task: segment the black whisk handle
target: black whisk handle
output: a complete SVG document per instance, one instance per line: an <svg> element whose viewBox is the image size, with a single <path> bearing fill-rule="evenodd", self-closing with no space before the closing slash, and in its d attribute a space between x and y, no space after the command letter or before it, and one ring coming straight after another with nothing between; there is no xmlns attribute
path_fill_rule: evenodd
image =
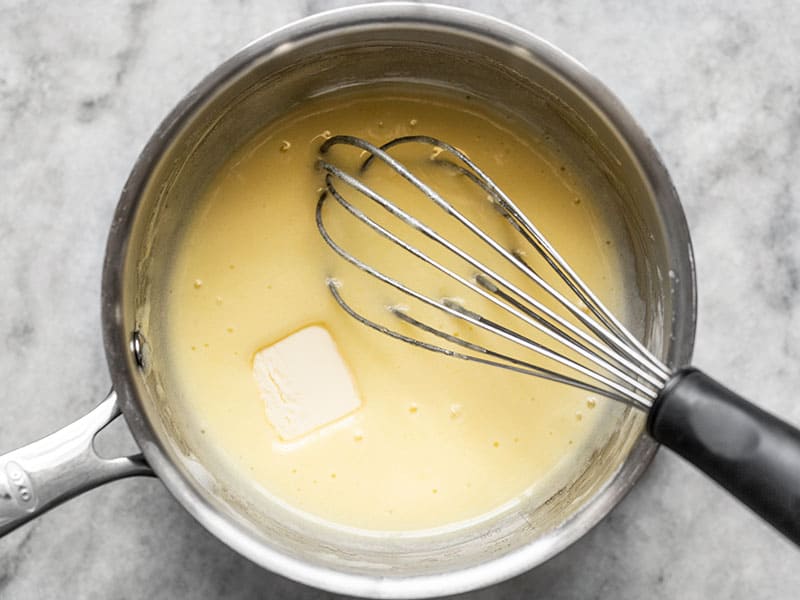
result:
<svg viewBox="0 0 800 600"><path fill-rule="evenodd" d="M757 407L698 370L690 368L677 372L667 384L649 412L648 431L659 442L670 448L699 468L795 543L800 545L800 430Z"/></svg>

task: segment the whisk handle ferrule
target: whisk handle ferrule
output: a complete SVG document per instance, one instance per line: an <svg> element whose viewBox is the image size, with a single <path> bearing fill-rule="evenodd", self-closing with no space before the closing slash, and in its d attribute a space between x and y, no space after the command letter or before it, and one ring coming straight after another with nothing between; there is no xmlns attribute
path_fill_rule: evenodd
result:
<svg viewBox="0 0 800 600"><path fill-rule="evenodd" d="M795 543L800 546L800 431L749 402L698 370L690 368L677 372L667 384L651 409L648 419L648 430L655 439L694 464Z"/></svg>

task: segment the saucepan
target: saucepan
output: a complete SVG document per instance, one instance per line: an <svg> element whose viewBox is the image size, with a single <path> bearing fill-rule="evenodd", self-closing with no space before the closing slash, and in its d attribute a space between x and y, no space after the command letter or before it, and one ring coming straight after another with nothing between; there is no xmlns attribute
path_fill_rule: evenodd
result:
<svg viewBox="0 0 800 600"><path fill-rule="evenodd" d="M230 153L293 104L338 88L381 82L419 81L481 96L502 109L542 121L573 150L589 157L596 179L614 191L615 212L627 236L633 257L633 285L642 299L642 313L633 327L653 353L671 365L687 364L692 351L695 325L695 278L688 230L677 195L654 147L616 98L578 63L548 43L512 25L465 10L428 5L399 3L362 6L329 12L296 23L256 40L212 72L173 109L143 149L124 187L109 232L102 279L102 330L114 391L85 417L44 439L0 457L0 534L6 533L69 498L104 483L129 476L156 475L192 516L223 542L261 566L298 581L332 591L372 597L417 597L456 593L494 583L537 566L585 534L614 507L642 474L658 446L644 431L644 417L620 406L613 431L586 464L577 465L568 482L546 502L530 500L473 527L450 532L377 534L337 529L301 518L281 505L248 501L194 440L172 399L181 392L172 386L159 323L164 309L164 283L178 239L195 200ZM100 458L93 448L94 435L122 413L142 454L111 459Z"/></svg>

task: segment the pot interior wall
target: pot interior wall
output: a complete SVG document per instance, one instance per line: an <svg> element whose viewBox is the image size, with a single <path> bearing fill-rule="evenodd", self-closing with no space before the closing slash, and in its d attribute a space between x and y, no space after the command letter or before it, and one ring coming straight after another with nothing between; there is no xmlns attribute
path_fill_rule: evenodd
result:
<svg viewBox="0 0 800 600"><path fill-rule="evenodd" d="M170 458L200 496L223 515L246 526L267 545L287 555L339 571L396 577L441 573L483 563L538 540L549 540L578 512L587 508L616 475L631 451L639 461L650 456L653 444L641 437L643 417L620 407L614 432L586 465L581 465L559 493L543 504L532 502L472 530L424 537L349 535L301 519L281 507L252 503L212 465L201 445L196 443L171 400L181 393L168 376L170 367L159 322L165 311L164 296L170 263L187 217L211 177L237 147L293 105L330 90L380 81L421 81L481 96L495 105L524 117L549 134L586 166L586 173L605 194L632 249L632 286L641 296L641 311L629 316L629 325L659 357L670 357L674 290L666 273L683 269L670 254L663 224L663 212L642 168L609 125L564 78L556 75L546 62L522 51L513 54L484 40L448 30L409 33L397 26L367 33L357 29L333 38L322 36L297 48L280 48L260 57L254 50L252 59L226 79L215 95L199 104L153 170L137 211L127 257L124 324L129 331L140 330L147 342L148 360L142 375L142 412Z"/></svg>

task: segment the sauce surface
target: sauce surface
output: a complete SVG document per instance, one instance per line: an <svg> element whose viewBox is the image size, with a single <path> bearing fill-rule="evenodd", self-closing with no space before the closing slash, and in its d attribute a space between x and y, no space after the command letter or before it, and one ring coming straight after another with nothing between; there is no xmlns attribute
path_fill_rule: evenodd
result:
<svg viewBox="0 0 800 600"><path fill-rule="evenodd" d="M325 283L330 276L342 282L341 294L371 317L402 330L384 307L406 301L398 292L370 281L329 249L316 229L315 212L324 176L314 167L322 141L331 134L346 133L380 143L401 135L424 134L441 138L464 150L519 204L607 305L624 319L626 294L617 238L575 169L539 131L472 98L446 94L420 87L343 91L311 100L293 109L237 151L214 178L187 225L172 271L166 318L169 362L182 392L179 400L196 429L228 471L239 474L257 499L260 494L334 525L381 531L414 531L464 523L500 511L528 493L550 494L564 469L586 458L607 433L608 401L556 384L415 349L355 323L334 301ZM357 386L362 406L348 416L290 442L283 441L269 422L252 370L255 353L313 324L329 331ZM448 287L440 274L423 271L414 257L391 253L372 236L359 234L352 220L334 206L326 206L331 232L356 254L440 296L465 296L457 287ZM417 215L438 227L449 227L441 210L412 198L409 187L387 182L392 198L414 206ZM452 333L471 333L451 319L431 316ZM487 203L476 215L503 224ZM476 241L464 236L462 246L483 256ZM342 153L342 160L356 165L359 153ZM307 366L307 377L315 377L313 360ZM462 185L451 176L445 187ZM488 316L502 317L483 307Z"/></svg>

